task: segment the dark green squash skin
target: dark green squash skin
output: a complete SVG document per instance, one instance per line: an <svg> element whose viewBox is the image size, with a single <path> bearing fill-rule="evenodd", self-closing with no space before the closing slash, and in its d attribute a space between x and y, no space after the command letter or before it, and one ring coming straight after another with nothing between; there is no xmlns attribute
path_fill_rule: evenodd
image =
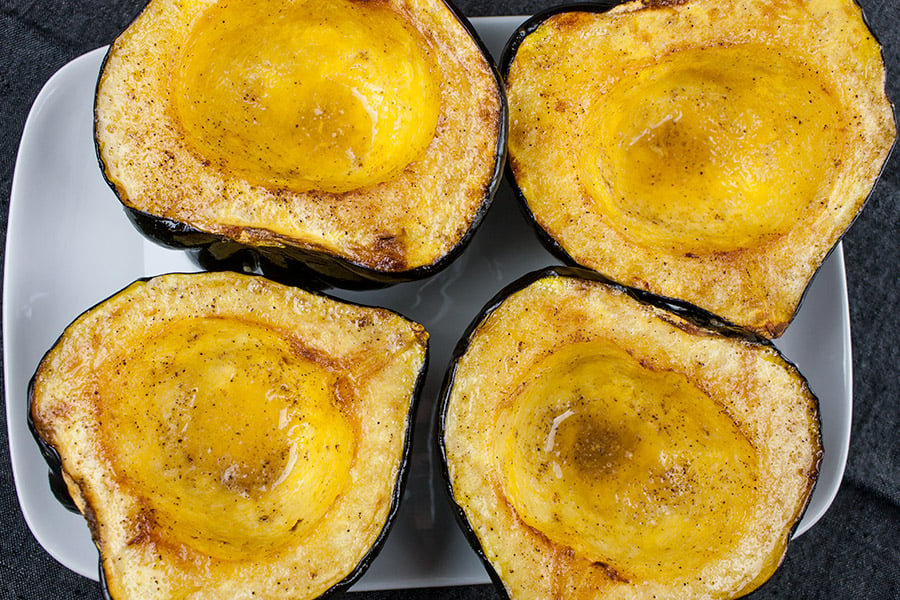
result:
<svg viewBox="0 0 900 600"><path fill-rule="evenodd" d="M38 446L41 454L48 466L48 483L51 491L56 500L65 508L71 512L81 514L67 488L62 475L62 462L59 454L54 447L41 437L34 423L31 410L33 394L34 376L31 377L27 389L28 402L27 421L27 427Z"/></svg>
<svg viewBox="0 0 900 600"><path fill-rule="evenodd" d="M498 69L502 78L505 90L510 68L519 47L526 37L535 31L548 19L558 14L570 12L588 12L599 13L606 12L627 0L598 0L593 3L580 3L568 4L550 8L534 15L521 24L512 34L504 46L498 61ZM579 266L563 248L538 222L517 182L509 160L507 159L504 174L518 200L518 205L526 219L545 248L564 263L571 266Z"/></svg>
<svg viewBox="0 0 900 600"><path fill-rule="evenodd" d="M445 268L463 252L486 215L503 178L506 161L508 129L508 108L503 81L490 52L467 17L450 0L442 0L452 17L464 26L485 59L493 77L500 102L499 129L492 174L483 192L482 201L465 233L451 249L432 263L403 271L389 271L374 269L329 252L287 245L280 247L258 247L240 243L224 235L201 231L185 223L134 209L126 204L115 184L108 178L96 133L94 128L94 148L103 178L121 202L129 219L144 236L166 247L191 251L191 258L206 270L231 270L241 272L257 272L273 280L287 284L326 289L332 287L360 290L383 288L398 283L420 280L432 276ZM95 90L95 96L111 51L111 45L102 61Z"/></svg>
<svg viewBox="0 0 900 600"><path fill-rule="evenodd" d="M576 266L551 266L528 273L506 286L493 297L471 321L452 352L451 359L443 380L438 400L438 414L435 424L434 436L440 467L440 476L454 516L464 536L483 564L499 595L506 600L511 598L502 580L487 557L475 531L469 523L464 509L456 500L449 471L445 440L446 417L459 362L468 349L472 337L480 325L510 296L536 282L547 277L571 278L597 282L624 293L639 302L670 312L711 333L739 339L772 349L812 389L795 364L784 356L770 340L750 331L725 322L710 313L685 302L656 296L645 291L621 285L592 270ZM802 519L815 488L814 481L805 506L790 529L788 539L792 537ZM815 471L820 469L825 450L820 438L821 449ZM813 394L816 399L816 418L821 431L821 417L818 407L818 397Z"/></svg>
<svg viewBox="0 0 900 600"><path fill-rule="evenodd" d="M363 576L382 549L396 519L409 475L416 416L430 361L430 340L426 340L425 357L416 378L410 400L410 406L406 419L404 444L402 449L389 511L382 529L372 546L347 576L317 598L323 600L347 590ZM68 325L40 359L27 387L27 426L38 446L49 468L48 476L51 492L64 508L72 512L81 514L68 491L62 475L62 461L56 448L41 436L36 427L32 416L33 392L38 369L46 356L62 339L68 329ZM104 600L114 600L109 591L101 555L98 565L99 581ZM124 291L129 285L95 304L81 313L72 322ZM304 288L308 291L341 303L363 305L332 297L313 288ZM151 280L155 277L138 278L134 283ZM87 520L93 536L94 524Z"/></svg>
<svg viewBox="0 0 900 600"><path fill-rule="evenodd" d="M593 3L577 3L558 6L541 12L528 19L515 30L505 45L498 63L498 68L505 84L508 77L510 67L519 47L525 38L536 30L548 19L558 14L570 12L586 12L603 13L628 0L599 0ZM532 227L543 246L552 254L566 265L590 269L578 263L547 230L542 227L528 205L527 199L517 183L509 161L506 162L505 175L518 201L518 205L526 219ZM898 143L895 138L865 200L854 217L823 258L807 284L791 318L785 325L785 330L797 315L817 273L838 246L864 209L893 156ZM864 8L860 6L863 21L880 46L883 63L884 61L884 46L875 34ZM679 3L665 0L647 0L647 4L655 4L661 7ZM895 105L891 102L895 125L899 122ZM665 298L675 303L684 304L680 300L673 298ZM740 329L738 325L728 323L729 326Z"/></svg>

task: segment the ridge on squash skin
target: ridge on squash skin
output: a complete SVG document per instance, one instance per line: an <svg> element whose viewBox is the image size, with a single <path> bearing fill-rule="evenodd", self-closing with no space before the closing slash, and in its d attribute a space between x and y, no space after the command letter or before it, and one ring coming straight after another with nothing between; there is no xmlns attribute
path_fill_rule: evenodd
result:
<svg viewBox="0 0 900 600"><path fill-rule="evenodd" d="M777 568L812 493L822 453L817 401L800 373L769 342L729 327L709 329L702 314L667 312L668 302L616 284L580 268L551 268L529 274L499 293L476 317L459 342L442 390L437 435L445 478L457 518L501 592L511 598L730 598L745 595L766 581ZM703 535L719 544L713 553ZM598 433L608 420L608 435Z"/></svg>
<svg viewBox="0 0 900 600"><path fill-rule="evenodd" d="M556 8L527 22L511 38L500 61L510 105L509 173L526 211L546 245L565 261L596 270L616 281L659 295L686 301L767 338L780 337L791 321L814 274L861 211L896 140L896 123L884 89L885 73L879 45L867 27L860 8L851 0L686 0L682 2L612 2Z"/></svg>

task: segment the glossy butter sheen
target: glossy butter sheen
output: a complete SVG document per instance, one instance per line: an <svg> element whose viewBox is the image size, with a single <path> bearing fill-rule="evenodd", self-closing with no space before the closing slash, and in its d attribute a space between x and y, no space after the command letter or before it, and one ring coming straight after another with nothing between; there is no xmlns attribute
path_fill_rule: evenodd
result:
<svg viewBox="0 0 900 600"><path fill-rule="evenodd" d="M387 310L353 305L253 276L225 272L165 275L136 282L83 314L70 325L40 363L31 388L31 417L35 435L54 457L74 501L86 519L101 556L102 579L112 598L232 597L240 593L272 598L315 598L328 591L346 588L364 571L383 542L398 506L407 467L413 406L424 371L428 336L421 326Z"/></svg>
<svg viewBox="0 0 900 600"><path fill-rule="evenodd" d="M505 290L477 317L461 342L444 388L439 435L449 487L460 521L502 590L512 598L732 598L747 594L769 578L783 559L790 536L811 496L822 453L817 403L803 376L770 345L744 332L707 327L696 309L676 315L661 300L614 284L585 269L551 268L529 274Z"/></svg>
<svg viewBox="0 0 900 600"><path fill-rule="evenodd" d="M269 276L294 281L312 280L311 271L337 285L376 286L424 277L447 265L460 252L487 211L497 187L505 153L506 109L499 77L465 18L443 3L425 0L407 3L340 0L266 1L249 3L153 0L112 44L98 82L95 106L95 140L102 171L117 196L147 236L169 246L207 249L218 261L244 250Z"/></svg>
<svg viewBox="0 0 900 600"><path fill-rule="evenodd" d="M536 18L513 36L502 63L510 107L509 166L526 207L552 248L567 260L595 270L623 284L686 301L769 338L781 336L793 318L812 276L864 205L896 138L896 128L885 90L885 73L879 47L853 0L687 0L683 2L658 1L564 7Z"/></svg>
<svg viewBox="0 0 900 600"><path fill-rule="evenodd" d="M182 320L163 327L133 352L118 361L114 369L99 372L97 392L105 401L98 405L102 439L117 472L125 476L136 493L146 498L164 540L173 540L220 560L245 560L278 551L295 536L307 536L350 483L348 476L355 457L358 421L352 397L343 402L337 395L339 366L324 359L315 360L315 354L300 341L242 319L197 319Z"/></svg>
<svg viewBox="0 0 900 600"><path fill-rule="evenodd" d="M657 369L609 341L574 342L555 351L535 364L533 376L519 387L496 419L494 443L504 477L504 489L516 511L525 523L589 560L606 563L617 572L642 578L675 576L687 569L695 570L725 554L746 531L753 505L759 501L756 494L758 471L754 446L719 404L681 373Z"/></svg>
<svg viewBox="0 0 900 600"><path fill-rule="evenodd" d="M423 35L388 6L322 0L313 12L304 4L273 5L265 12L254 4L210 7L201 17L183 46L171 93L181 129L195 154L242 176L255 185L298 192L317 190L339 193L389 180L422 155L433 138L441 107L440 74ZM259 40L249 52L246 39Z"/></svg>

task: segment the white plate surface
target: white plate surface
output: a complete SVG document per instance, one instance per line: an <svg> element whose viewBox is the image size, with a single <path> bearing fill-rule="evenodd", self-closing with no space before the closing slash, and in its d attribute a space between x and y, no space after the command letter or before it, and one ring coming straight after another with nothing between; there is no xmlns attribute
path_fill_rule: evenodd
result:
<svg viewBox="0 0 900 600"><path fill-rule="evenodd" d="M49 80L34 103L23 132L12 188L6 255L3 307L4 363L10 449L15 482L24 517L39 543L65 567L96 580L98 559L84 519L62 508L49 491L46 466L26 426L26 392L29 379L43 354L75 316L138 278L167 272L199 270L183 253L163 249L145 240L133 227L100 174L92 140L92 96L104 49L97 49L69 63ZM356 301L390 307L424 324L431 334L431 362L420 405L410 478L398 518L383 550L354 590L384 589L488 583L487 574L454 522L430 447L434 404L452 349L467 324L496 292L522 274L558 262L543 249L519 211L509 187L504 183L488 216L469 247L448 269L429 279L373 292L342 292L335 294ZM849 319L842 249L838 247L819 271L793 324L777 345L800 368L819 397L825 450L820 477L809 507L795 535L809 529L827 509L839 486L848 450L852 399ZM487 17L471 19L495 57L522 17Z"/></svg>

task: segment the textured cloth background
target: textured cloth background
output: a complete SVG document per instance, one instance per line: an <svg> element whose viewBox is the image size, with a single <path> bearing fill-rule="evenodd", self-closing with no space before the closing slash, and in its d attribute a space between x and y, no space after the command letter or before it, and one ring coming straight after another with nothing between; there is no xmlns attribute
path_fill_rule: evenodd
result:
<svg viewBox="0 0 900 600"><path fill-rule="evenodd" d="M786 560L773 578L750 597L755 600L780 598L897 600L900 596L900 460L898 405L900 352L898 318L898 202L900 198L900 152L895 152L861 216L844 239L853 344L854 394L853 426L849 458L842 487L830 510L819 523L790 546ZM143 0L0 0L0 214L4 247L12 173L21 133L30 105L47 79L68 61L89 50L109 43L142 7ZM63 568L42 550L27 529L18 506L10 466L4 409L0 431L0 600L100 598L98 585ZM888 69L888 93L895 105L900 99L900 2L896 0L862 0L870 25L883 45ZM479 586L353 594L355 599L421 598L484 599L498 597L491 586ZM456 3L467 16L529 14L556 4L551 2L478 2L471 0ZM21 397L5 400L22 403Z"/></svg>

